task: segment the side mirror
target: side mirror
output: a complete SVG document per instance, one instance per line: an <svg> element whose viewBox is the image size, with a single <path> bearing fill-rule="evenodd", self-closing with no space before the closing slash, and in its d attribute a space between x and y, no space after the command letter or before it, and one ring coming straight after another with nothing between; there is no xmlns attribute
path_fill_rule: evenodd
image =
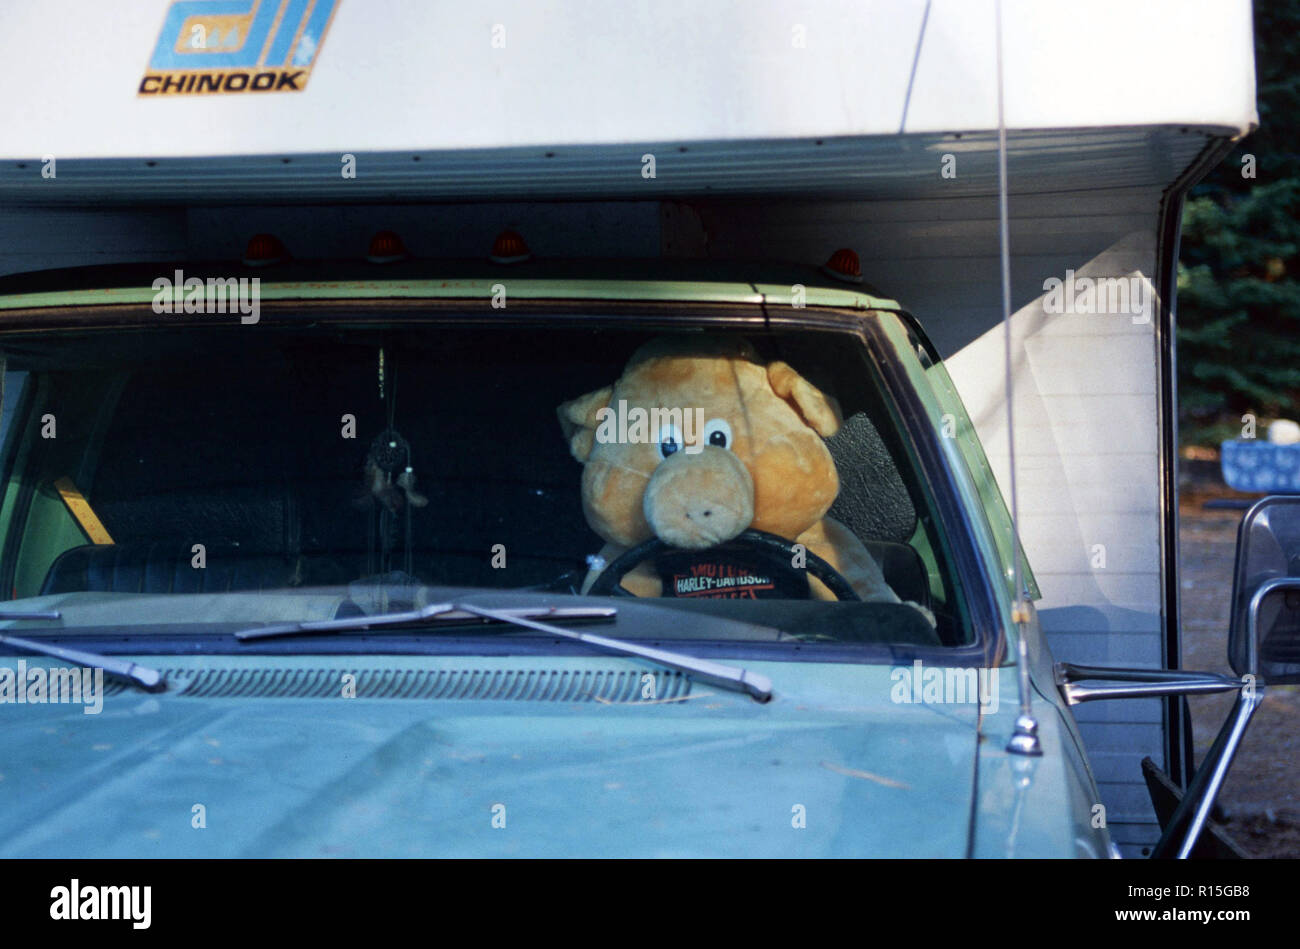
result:
<svg viewBox="0 0 1300 949"><path fill-rule="evenodd" d="M1266 684L1300 684L1300 496L1269 496L1256 503L1244 516L1238 533L1227 657L1238 678L1216 673L1179 670L1091 667L1057 663L1057 681L1069 705L1100 699L1237 692L1236 703L1172 814L1164 824L1162 835L1152 852L1155 858L1191 856L1250 720L1263 700ZM1108 680L1110 684L1085 685L1088 680Z"/></svg>
<svg viewBox="0 0 1300 949"><path fill-rule="evenodd" d="M1269 684L1300 684L1300 496L1270 496L1259 501L1245 514L1239 529L1233 587L1228 652L1229 664L1239 676L1254 675Z"/></svg>

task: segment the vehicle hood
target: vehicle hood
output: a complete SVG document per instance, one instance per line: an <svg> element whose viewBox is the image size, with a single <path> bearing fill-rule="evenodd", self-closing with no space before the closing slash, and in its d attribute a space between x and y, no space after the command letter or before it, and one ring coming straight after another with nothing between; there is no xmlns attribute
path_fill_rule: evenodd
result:
<svg viewBox="0 0 1300 949"><path fill-rule="evenodd" d="M674 700L512 699L296 698L279 695L187 695L184 676L237 664L283 674L306 667L430 669L574 673L641 672L639 664L618 658L298 657L206 657L149 659L169 669L175 690L155 696L128 689L107 696L98 715L78 705L3 704L0 713L0 856L719 856L857 856L960 857L969 853L979 705L912 704L901 700L889 667L807 662L743 663L773 678L777 696L769 703L699 685Z"/></svg>

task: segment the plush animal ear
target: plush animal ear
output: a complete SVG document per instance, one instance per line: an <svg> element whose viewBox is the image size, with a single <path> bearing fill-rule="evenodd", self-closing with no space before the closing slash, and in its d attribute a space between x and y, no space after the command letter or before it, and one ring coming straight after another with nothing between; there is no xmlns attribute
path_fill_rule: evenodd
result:
<svg viewBox="0 0 1300 949"><path fill-rule="evenodd" d="M585 464L589 457L593 446L598 421L597 416L599 410L608 406L613 392L613 386L608 386L562 404L557 411L564 437L568 440L571 453L576 460Z"/></svg>
<svg viewBox="0 0 1300 949"><path fill-rule="evenodd" d="M829 437L835 434L842 422L842 415L838 404L834 398L824 393L810 383L788 364L782 361L775 361L768 365L767 370L769 382L776 394L790 404L820 436Z"/></svg>

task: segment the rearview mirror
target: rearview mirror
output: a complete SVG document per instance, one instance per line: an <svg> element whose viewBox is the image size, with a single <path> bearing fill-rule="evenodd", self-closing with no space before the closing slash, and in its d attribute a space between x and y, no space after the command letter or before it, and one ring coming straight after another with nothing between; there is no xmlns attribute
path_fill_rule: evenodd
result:
<svg viewBox="0 0 1300 949"><path fill-rule="evenodd" d="M1259 501L1244 515L1238 535L1229 635L1229 663L1239 676L1254 675L1269 684L1300 684L1300 496L1270 496Z"/></svg>

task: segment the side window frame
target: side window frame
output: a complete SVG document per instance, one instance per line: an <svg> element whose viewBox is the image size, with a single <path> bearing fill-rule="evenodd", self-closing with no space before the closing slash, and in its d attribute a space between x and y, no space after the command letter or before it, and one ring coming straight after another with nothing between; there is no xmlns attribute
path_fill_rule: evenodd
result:
<svg viewBox="0 0 1300 949"><path fill-rule="evenodd" d="M16 595L15 582L16 569L31 500L35 487L29 476L32 453L32 441L35 435L34 423L39 425L34 409L42 403L49 382L42 377L28 372L20 373L24 377L16 396L8 378L11 374L6 365L3 370L3 388L0 392L4 422L3 439L0 443L0 482L3 486L3 496L0 500L0 599L12 599Z"/></svg>
<svg viewBox="0 0 1300 949"><path fill-rule="evenodd" d="M899 313L900 318L906 327L910 346L916 354L932 391L940 404L944 415L952 417L954 430L952 439L979 494L985 516L997 548L1008 591L1014 599L1018 593L1012 587L1013 568L1012 523L1009 508L967 411L943 362L930 342L910 315ZM1022 580L1031 599L1041 599L1041 593L1019 538L1015 538L1015 551L1019 554Z"/></svg>

